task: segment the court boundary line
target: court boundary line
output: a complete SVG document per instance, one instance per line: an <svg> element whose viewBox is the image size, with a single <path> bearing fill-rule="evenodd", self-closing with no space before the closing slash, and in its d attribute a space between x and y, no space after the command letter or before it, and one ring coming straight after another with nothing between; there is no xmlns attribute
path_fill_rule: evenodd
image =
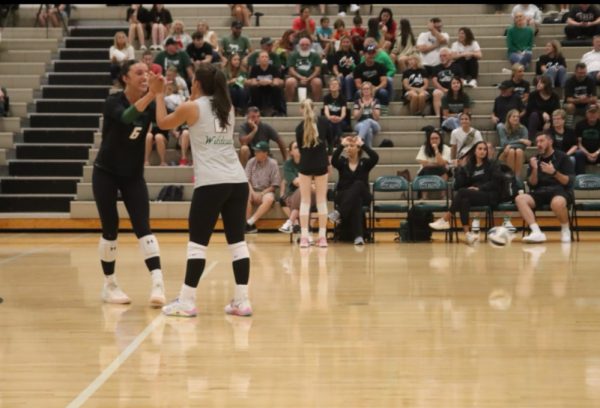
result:
<svg viewBox="0 0 600 408"><path fill-rule="evenodd" d="M73 408L80 407L100 388L137 349L150 334L161 324L165 317L161 312L146 327L102 372L72 401L65 408ZM218 261L214 261L204 270L203 277L213 269L217 265Z"/></svg>
<svg viewBox="0 0 600 408"><path fill-rule="evenodd" d="M60 246L71 241L76 240L84 236L90 234L86 232L78 235L57 243L44 246L45 247L31 249L17 254L2 260L0 260L0 266L11 262L17 259L34 254L44 252L48 249L53 248L57 246Z"/></svg>

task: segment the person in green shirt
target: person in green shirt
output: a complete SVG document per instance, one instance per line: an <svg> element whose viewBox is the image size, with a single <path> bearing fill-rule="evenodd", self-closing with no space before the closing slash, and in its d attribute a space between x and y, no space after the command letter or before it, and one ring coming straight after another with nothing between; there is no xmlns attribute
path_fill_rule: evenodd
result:
<svg viewBox="0 0 600 408"><path fill-rule="evenodd" d="M248 38L242 35L242 23L239 21L233 21L231 25L231 35L222 39L222 46L221 48L224 56L228 58L233 54L237 54L244 59L248 54L252 52L252 48L250 42Z"/></svg>
<svg viewBox="0 0 600 408"><path fill-rule="evenodd" d="M193 65L187 53L178 49L178 44L173 38L169 38L165 43L165 50L158 53L153 63L160 65L164 71L161 72L166 72L169 67L173 66L177 67L179 75L183 78L188 78L190 85L194 74Z"/></svg>
<svg viewBox="0 0 600 408"><path fill-rule="evenodd" d="M285 90L286 102L292 102L296 89L300 86L310 88L313 101L321 101L322 90L321 69L321 59L318 54L311 51L312 42L310 38L304 37L299 42L300 50L292 53L289 57L287 63L289 76L286 80L285 85Z"/></svg>
<svg viewBox="0 0 600 408"><path fill-rule="evenodd" d="M523 65L527 70L532 58L532 51L534 44L534 29L528 26L525 17L522 13L516 13L514 17L514 25L508 28L506 38L508 58L512 64L519 63Z"/></svg>

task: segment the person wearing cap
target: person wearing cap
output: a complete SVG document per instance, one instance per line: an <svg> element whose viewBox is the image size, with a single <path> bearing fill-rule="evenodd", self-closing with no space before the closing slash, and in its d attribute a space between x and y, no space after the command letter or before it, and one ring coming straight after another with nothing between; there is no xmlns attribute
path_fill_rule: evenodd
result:
<svg viewBox="0 0 600 408"><path fill-rule="evenodd" d="M275 66L269 63L269 55L267 51L260 51L257 65L252 66L248 79L246 82L248 86L250 95L250 104L258 107L265 116L284 116L288 113L282 89L284 84L281 72L275 68Z"/></svg>
<svg viewBox="0 0 600 408"><path fill-rule="evenodd" d="M231 35L223 38L222 41L222 46L221 48L224 56L228 58L233 54L237 54L241 56L239 57L245 58L248 54L252 52L252 49L250 41L247 37L242 35L242 30L243 26L240 21L233 21L231 24Z"/></svg>
<svg viewBox="0 0 600 408"><path fill-rule="evenodd" d="M187 46L186 51L196 69L201 63L209 63L213 62L213 47L209 42L204 40L204 36L201 32L197 31L192 35L192 43Z"/></svg>
<svg viewBox="0 0 600 408"><path fill-rule="evenodd" d="M595 164L600 162L600 132L599 107L597 103L587 105L584 120L578 122L575 128L575 134L577 138L578 149L575 153L575 171L576 175L585 173L585 167L586 163Z"/></svg>
<svg viewBox="0 0 600 408"><path fill-rule="evenodd" d="M285 144L282 138L272 126L267 123L261 121L261 117L259 109L255 106L250 106L247 111L246 122L242 123L240 127L239 137L240 145L240 161L245 168L249 159L254 156L254 146L260 142L268 143L273 140L277 144L281 152L282 158L285 161L287 157L287 153Z"/></svg>
<svg viewBox="0 0 600 408"><path fill-rule="evenodd" d="M506 122L506 117L508 112L513 109L517 109L520 113L524 111L525 107L521 98L517 94L513 93L513 84L511 80L504 80L498 86L501 94L495 98L491 120L498 130L498 126Z"/></svg>
<svg viewBox="0 0 600 408"><path fill-rule="evenodd" d="M375 56L377 53L377 45L373 43L366 46L364 55L365 60L357 65L353 72L355 89L358 90L362 89L362 82L370 82L373 86L373 96L378 99L381 105L387 106L390 101L390 94L388 88L388 78L385 66L375 60ZM356 99L360 97L360 92L356 91L354 98Z"/></svg>
<svg viewBox="0 0 600 408"><path fill-rule="evenodd" d="M188 55L185 51L179 50L179 47L176 41L172 38L168 38L165 43L165 50L158 53L153 61L162 67L164 73L166 72L169 66L173 66L177 67L179 75L187 80L190 85L194 74L193 65Z"/></svg>
<svg viewBox="0 0 600 408"><path fill-rule="evenodd" d="M296 90L299 86L310 88L313 100L317 101L321 101L322 88L323 84L321 78L321 66L322 62L320 56L311 50L312 42L309 37L304 37L299 40L299 50L293 52L289 55L287 63L288 69L288 77L285 82L285 94L287 103L293 101Z"/></svg>
<svg viewBox="0 0 600 408"><path fill-rule="evenodd" d="M281 60L278 54L273 51L273 46L274 42L271 37L262 37L260 43L260 50L257 50L250 54L248 58L248 69L251 70L257 63L260 51L265 51L268 53L269 61L269 65L273 66L277 71L281 71Z"/></svg>
<svg viewBox="0 0 600 408"><path fill-rule="evenodd" d="M428 31L420 33L417 39L416 46L417 50L421 53L421 59L424 67L427 71L428 75L431 76L434 67L440 64L439 51L442 46L448 45L449 41L449 34L441 31L443 26L441 19L437 17L430 18L428 25Z"/></svg>
<svg viewBox="0 0 600 408"><path fill-rule="evenodd" d="M269 157L270 148L268 142L264 141L260 141L254 145L255 156L249 160L245 167L245 169L249 184L249 193L246 216L247 218L246 229L246 233L254 233L258 232L255 223L264 215L269 211L275 201L275 189L280 185L280 180L279 167L276 160ZM254 206L258 206L253 215L252 213Z"/></svg>
<svg viewBox="0 0 600 408"><path fill-rule="evenodd" d="M564 104L564 108L570 117L567 123L572 122L573 115L583 115L587 106L597 102L596 91L596 87L594 82L587 74L587 68L585 64L580 62L575 65L575 73L566 80L564 91L565 97Z"/></svg>

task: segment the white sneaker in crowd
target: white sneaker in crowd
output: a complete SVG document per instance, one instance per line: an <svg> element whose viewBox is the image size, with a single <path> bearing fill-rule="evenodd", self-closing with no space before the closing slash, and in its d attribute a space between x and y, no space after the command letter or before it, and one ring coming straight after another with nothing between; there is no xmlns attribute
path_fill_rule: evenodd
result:
<svg viewBox="0 0 600 408"><path fill-rule="evenodd" d="M435 230L446 230L450 229L450 225L448 221L447 221L442 218L440 218L434 222L430 223L429 224L430 228L434 229Z"/></svg>
<svg viewBox="0 0 600 408"><path fill-rule="evenodd" d="M293 227L292 222L288 219L278 230L283 233L290 234L293 232Z"/></svg>
<svg viewBox="0 0 600 408"><path fill-rule="evenodd" d="M570 243L571 241L571 233L570 229L565 229L567 230L561 230L561 242L564 243Z"/></svg>

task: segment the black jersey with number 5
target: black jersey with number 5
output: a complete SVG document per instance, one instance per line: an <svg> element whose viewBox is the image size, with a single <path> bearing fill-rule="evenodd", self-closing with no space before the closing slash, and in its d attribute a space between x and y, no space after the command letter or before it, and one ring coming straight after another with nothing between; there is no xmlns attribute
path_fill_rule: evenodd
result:
<svg viewBox="0 0 600 408"><path fill-rule="evenodd" d="M155 102L151 103L132 124L127 124L122 121L121 115L131 105L122 91L108 96L105 102L101 145L94 165L109 172L120 176L135 177L143 177L144 166L145 139L150 127L155 120Z"/></svg>

